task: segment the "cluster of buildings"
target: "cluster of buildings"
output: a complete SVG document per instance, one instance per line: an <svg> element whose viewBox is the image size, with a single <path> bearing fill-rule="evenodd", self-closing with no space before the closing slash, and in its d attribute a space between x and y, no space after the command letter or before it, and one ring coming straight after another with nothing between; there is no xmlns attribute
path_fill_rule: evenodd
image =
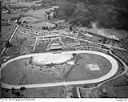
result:
<svg viewBox="0 0 128 102"><path fill-rule="evenodd" d="M32 10L29 11L24 14L24 17L20 17L22 18L19 20L20 23L30 27L32 27L45 30L47 29L51 29L56 27L56 24L54 24L47 21L53 19L55 14L54 9L60 8L57 6L53 6L53 7L46 9Z"/></svg>

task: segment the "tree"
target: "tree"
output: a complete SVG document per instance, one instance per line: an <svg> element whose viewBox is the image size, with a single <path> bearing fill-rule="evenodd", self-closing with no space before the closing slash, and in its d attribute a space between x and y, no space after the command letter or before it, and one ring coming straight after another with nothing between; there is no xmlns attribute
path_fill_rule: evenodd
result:
<svg viewBox="0 0 128 102"><path fill-rule="evenodd" d="M17 96L20 96L21 95L20 92L15 92L16 97Z"/></svg>
<svg viewBox="0 0 128 102"><path fill-rule="evenodd" d="M16 93L15 92L15 90L12 86L12 94Z"/></svg>
<svg viewBox="0 0 128 102"><path fill-rule="evenodd" d="M21 90L25 90L25 87L24 86L19 89Z"/></svg>
<svg viewBox="0 0 128 102"><path fill-rule="evenodd" d="M9 43L11 42L7 41L5 45L6 48L12 47L13 45Z"/></svg>

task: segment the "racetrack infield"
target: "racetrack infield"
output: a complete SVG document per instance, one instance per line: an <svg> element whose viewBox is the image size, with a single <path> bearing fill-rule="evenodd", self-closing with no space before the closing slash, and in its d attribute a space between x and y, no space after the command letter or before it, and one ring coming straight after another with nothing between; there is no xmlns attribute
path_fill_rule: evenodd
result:
<svg viewBox="0 0 128 102"><path fill-rule="evenodd" d="M71 65L68 66L69 70L63 75L63 81L62 79L62 75L61 77L56 75L57 74L46 72L34 71L24 68L24 66L23 62L27 62L28 57L16 60L13 61L5 65L3 69L2 67L1 74L1 81L4 83L11 85L23 85L38 84L55 83L65 81L65 82L82 81L88 81L92 83L99 82L101 79L102 81L107 79L112 76L116 73L116 71L114 72L110 71L112 70L112 62L111 62L107 59L104 57L100 55L101 53L99 55L91 53L92 52L86 53L80 52L78 53L79 57L79 58L75 64L76 65L71 66ZM87 65L89 64L95 64L99 66L100 70L90 70ZM107 57L110 55L106 55ZM103 80L102 79L102 77L104 77ZM98 81L96 80L94 79L98 79ZM116 60L114 59L113 59L114 61ZM104 75L107 75L107 78L106 76ZM108 74L110 73L111 75ZM116 62L115 64L117 64ZM104 78L106 77L106 79ZM111 58L112 60L112 57Z"/></svg>
<svg viewBox="0 0 128 102"><path fill-rule="evenodd" d="M71 72L67 75L66 76L66 81L70 81L85 80L89 80L93 79L98 78L108 73L111 69L111 66L112 68L110 61L105 58L99 55L93 54L82 53L80 54L79 55L80 59L79 59L74 67L73 67ZM88 64L92 64L97 65L99 66L100 70L91 70L88 68Z"/></svg>

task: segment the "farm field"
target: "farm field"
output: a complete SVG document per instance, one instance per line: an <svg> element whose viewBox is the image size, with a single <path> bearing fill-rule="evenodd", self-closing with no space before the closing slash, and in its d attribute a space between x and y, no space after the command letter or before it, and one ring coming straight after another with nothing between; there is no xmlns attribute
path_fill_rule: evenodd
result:
<svg viewBox="0 0 128 102"><path fill-rule="evenodd" d="M16 26L12 25L7 25L9 26L2 26L1 33L1 39L0 40L3 41L7 41L11 35Z"/></svg>

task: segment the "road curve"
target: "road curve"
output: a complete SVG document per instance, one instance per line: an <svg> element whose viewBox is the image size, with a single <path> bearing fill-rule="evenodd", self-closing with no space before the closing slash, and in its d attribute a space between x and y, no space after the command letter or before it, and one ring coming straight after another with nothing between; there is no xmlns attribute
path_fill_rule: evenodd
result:
<svg viewBox="0 0 128 102"><path fill-rule="evenodd" d="M98 96L97 97L98 90L100 87L101 86L106 83L115 79L125 74L126 72L127 74L128 68L128 67L124 61L121 60L123 59L121 59L115 55L114 56L114 52L113 54L111 50L109 50L109 53L119 60L123 65L124 67L124 71L120 74L110 79L103 82L92 88L93 89L97 88L96 89L96 93L95 94L97 98Z"/></svg>
<svg viewBox="0 0 128 102"><path fill-rule="evenodd" d="M76 51L69 51L61 52L62 54L66 54L81 53L86 53L99 55L104 57L109 60L112 66L111 70L105 75L99 78L95 79L88 80L74 81L63 82L53 83L45 83L35 84L19 85L11 85L1 82L1 87L9 89L12 89L12 87L16 89L20 89L21 87L30 88L46 87L62 86L71 85L87 84L91 83L95 83L100 82L106 80L114 75L115 75L118 70L118 64L116 60L112 57L111 56L100 52L94 51L78 50ZM0 73L2 69L6 67L5 66L14 61L20 59L31 57L37 56L41 54L47 54L45 53L34 53L36 54L32 54L24 55L11 59L6 62L2 64L0 71ZM48 55L50 52L47 52Z"/></svg>

